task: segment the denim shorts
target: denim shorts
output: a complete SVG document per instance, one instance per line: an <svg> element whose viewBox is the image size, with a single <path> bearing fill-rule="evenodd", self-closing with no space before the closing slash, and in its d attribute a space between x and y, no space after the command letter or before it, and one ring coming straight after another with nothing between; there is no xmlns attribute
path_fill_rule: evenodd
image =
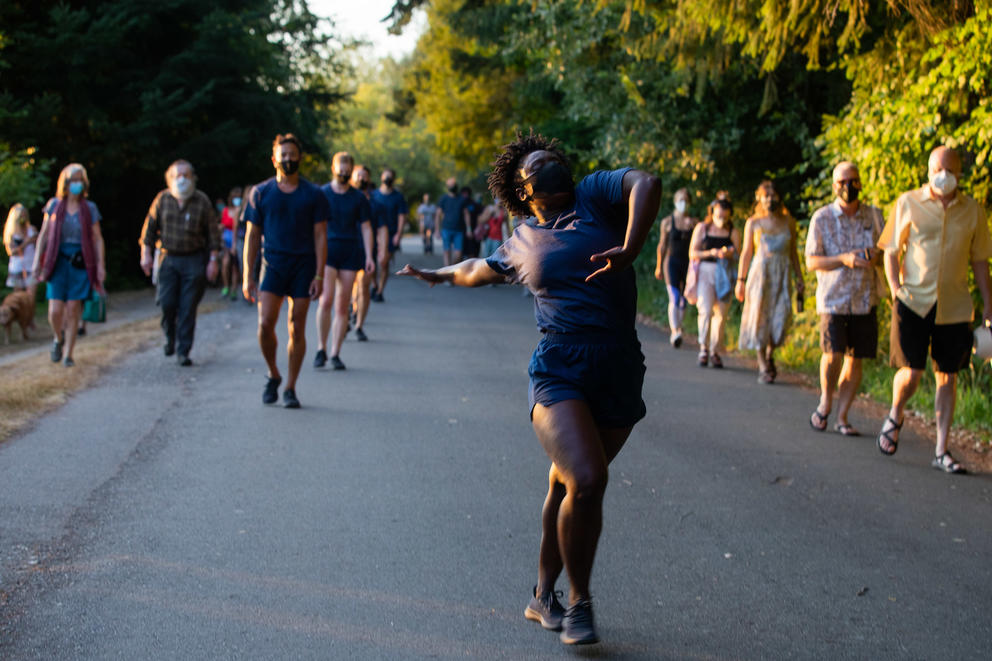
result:
<svg viewBox="0 0 992 661"><path fill-rule="evenodd" d="M268 292L283 297L288 296L292 298L310 298L309 288L316 274L316 258L314 254L302 255L268 252L264 252L262 260L260 291Z"/></svg>
<svg viewBox="0 0 992 661"><path fill-rule="evenodd" d="M528 370L530 378L529 399L531 415L536 404L547 406L570 399L582 400L587 404L597 425L603 428L624 428L632 426L646 415L646 407L641 395L645 371L644 358L636 334L632 331L630 336L621 338L608 333L587 335L546 333L533 353Z"/></svg>

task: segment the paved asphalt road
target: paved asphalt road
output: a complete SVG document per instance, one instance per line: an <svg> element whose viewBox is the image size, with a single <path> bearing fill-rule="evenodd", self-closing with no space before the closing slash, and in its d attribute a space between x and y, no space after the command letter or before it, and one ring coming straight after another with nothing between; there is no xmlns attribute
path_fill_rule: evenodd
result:
<svg viewBox="0 0 992 661"><path fill-rule="evenodd" d="M815 398L795 387L756 385L751 369L699 370L691 351L670 349L658 330L640 329L648 366L645 395L649 413L613 465L593 586L602 644L576 651L521 616L536 576L536 553L547 464L527 420L526 365L536 339L530 300L513 287L460 290L394 278L366 326L372 342L344 344L345 373L313 370L313 341L297 391L305 407L297 412L260 404L264 368L257 348L253 309L239 304L201 318L192 369L180 369L156 347L130 358L90 389L0 449L0 659L354 659L459 658L535 659L583 657L619 659L988 659L992 605L990 574L992 479L946 476L929 468L927 443L907 432L895 458L883 459L870 440L814 433L805 422ZM855 416L853 422L870 433L878 423Z"/></svg>

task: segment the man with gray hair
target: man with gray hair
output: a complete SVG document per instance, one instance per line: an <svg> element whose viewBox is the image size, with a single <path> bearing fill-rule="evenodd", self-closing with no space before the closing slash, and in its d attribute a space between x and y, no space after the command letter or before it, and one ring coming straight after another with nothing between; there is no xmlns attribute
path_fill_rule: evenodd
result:
<svg viewBox="0 0 992 661"><path fill-rule="evenodd" d="M167 357L176 354L180 367L193 365L189 355L193 344L197 307L204 293L207 281L215 279L218 272L218 253L220 249L220 232L211 201L203 192L196 189L196 178L193 167L187 160L177 160L166 169L165 178L168 187L157 195L150 206L141 235L141 266L146 275L151 275L153 268L153 254L157 242L161 241L161 254L157 285L157 302L162 308L162 327L166 340L164 352Z"/></svg>
<svg viewBox="0 0 992 661"><path fill-rule="evenodd" d="M810 424L817 432L826 430L835 394L837 395L838 412L835 430L846 436L859 436L859 432L848 422L848 412L861 384L863 359L876 357L878 335L876 309L879 297L875 265L879 262L880 251L875 247L882 232L883 223L881 210L859 199L862 188L859 172L855 164L845 161L835 165L832 177L832 188L835 198L831 203L816 210L812 216L808 230L805 251L806 268L817 273L816 310L820 318L820 341L822 353L820 364L820 401L810 417Z"/></svg>
<svg viewBox="0 0 992 661"><path fill-rule="evenodd" d="M892 298L891 350L890 357L893 366L899 368L893 380L892 406L876 440L879 451L888 456L896 453L905 404L916 391L926 365L928 349L933 360L936 385L935 401L937 436L933 467L948 473L961 473L965 470L946 449L956 401L956 373L969 364L973 339L970 325L974 317L974 308L968 284L969 263L983 302L983 317L986 324L992 323L992 286L988 261L992 256L992 243L984 209L973 199L958 189L962 168L960 156L949 147L939 146L931 152L928 165L928 182L920 188L902 194L896 202L878 244L885 252L885 270Z"/></svg>

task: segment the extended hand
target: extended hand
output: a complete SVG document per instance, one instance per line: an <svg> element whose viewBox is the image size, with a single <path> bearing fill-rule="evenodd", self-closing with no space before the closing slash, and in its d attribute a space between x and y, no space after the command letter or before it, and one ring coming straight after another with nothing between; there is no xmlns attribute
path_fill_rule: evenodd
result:
<svg viewBox="0 0 992 661"><path fill-rule="evenodd" d="M395 274L399 276L412 276L427 282L432 286L439 283L444 282L447 278L433 270L423 270L413 267L409 264L407 264Z"/></svg>
<svg viewBox="0 0 992 661"><path fill-rule="evenodd" d="M630 266L637 255L632 254L623 247L618 246L601 253L595 254L590 257L590 262L606 262L606 264L585 278L586 283L603 273L611 271L619 272Z"/></svg>

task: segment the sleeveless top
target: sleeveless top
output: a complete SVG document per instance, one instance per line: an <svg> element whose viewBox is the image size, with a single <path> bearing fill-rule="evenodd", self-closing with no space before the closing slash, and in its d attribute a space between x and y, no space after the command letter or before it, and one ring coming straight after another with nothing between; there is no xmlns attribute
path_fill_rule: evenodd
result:
<svg viewBox="0 0 992 661"><path fill-rule="evenodd" d="M669 216L671 222L668 239L669 247L669 254L678 259L688 260L689 249L691 241L692 229L686 230L681 230L676 227L674 216Z"/></svg>
<svg viewBox="0 0 992 661"><path fill-rule="evenodd" d="M732 240L730 235L723 237L717 237L709 235L708 231L708 227L704 227L704 236L701 250L705 251L725 247L733 246ZM700 261L714 262L717 261L717 257L708 256L700 259Z"/></svg>

